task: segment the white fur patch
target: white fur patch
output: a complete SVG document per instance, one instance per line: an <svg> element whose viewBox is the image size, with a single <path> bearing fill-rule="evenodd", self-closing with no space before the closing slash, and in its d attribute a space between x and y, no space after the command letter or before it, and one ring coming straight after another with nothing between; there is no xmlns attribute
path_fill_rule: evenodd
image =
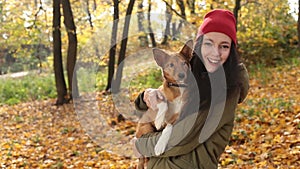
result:
<svg viewBox="0 0 300 169"><path fill-rule="evenodd" d="M157 130L158 128L158 130L162 128L165 122L165 118L167 110L168 110L168 106L166 102L162 102L158 104L157 103L158 113L157 113L154 123Z"/></svg>
<svg viewBox="0 0 300 169"><path fill-rule="evenodd" d="M167 146L167 144L170 138L172 131L173 127L172 124L167 124L167 126L163 129L162 134L159 139L156 145L155 146L155 150L154 148L155 154L156 156L161 155L165 150Z"/></svg>
<svg viewBox="0 0 300 169"><path fill-rule="evenodd" d="M168 111L170 112L177 113L181 111L181 109L183 102L181 98L179 97L177 98L171 102L169 102L169 108L168 106L169 110Z"/></svg>

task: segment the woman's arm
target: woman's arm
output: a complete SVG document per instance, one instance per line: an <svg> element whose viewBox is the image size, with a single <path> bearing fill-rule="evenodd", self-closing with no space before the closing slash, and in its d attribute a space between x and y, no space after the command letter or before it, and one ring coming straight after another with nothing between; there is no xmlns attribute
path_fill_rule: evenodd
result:
<svg viewBox="0 0 300 169"><path fill-rule="evenodd" d="M148 108L148 107L143 99L144 97L144 90L143 92L139 94L137 98L136 98L134 102L135 104L135 108L138 110L142 111L146 111Z"/></svg>
<svg viewBox="0 0 300 169"><path fill-rule="evenodd" d="M207 115L206 111L201 112L197 112L189 115L175 124L173 127L172 133L165 152L160 157L176 156L188 153L189 152L199 145L199 141L198 137L203 126ZM151 133L143 135L142 137L137 140L135 144L138 151L142 154L147 157L155 156L154 148L158 140L161 135L161 132L154 132L156 133Z"/></svg>
<svg viewBox="0 0 300 169"><path fill-rule="evenodd" d="M173 131L170 140L169 140L166 152L159 157L164 157L177 156L189 153L196 149L196 148L202 144L199 139L200 134L204 125L210 108L209 104L201 104L199 112L191 114L180 121L174 125ZM235 111L238 101L240 97L240 88L236 87L238 88L231 89L226 102L223 114L218 126L208 140L203 143L204 144L214 144L214 147L210 147L210 150L218 151L219 152L223 151L224 145L228 144L229 139L232 131L233 124ZM154 148L162 132L157 132L144 135L142 139L138 139L135 145L140 153L148 157L155 156Z"/></svg>

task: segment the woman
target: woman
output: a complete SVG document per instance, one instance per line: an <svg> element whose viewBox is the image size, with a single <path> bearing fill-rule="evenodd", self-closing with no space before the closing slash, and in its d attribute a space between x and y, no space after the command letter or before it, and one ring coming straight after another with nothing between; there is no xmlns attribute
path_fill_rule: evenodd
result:
<svg viewBox="0 0 300 169"><path fill-rule="evenodd" d="M234 16L231 11L220 9L210 11L205 15L204 20L198 31L194 47L193 58L190 63L196 83L195 85L199 95L191 94L187 108L180 114L184 114L184 118L174 125L173 133L165 153L159 156L154 156L153 150L157 141L161 134L161 132L150 133L135 141L135 153L149 157L148 168L163 169L210 169L217 168L220 156L229 142L233 127L235 110L238 103L241 103L245 98L248 92L249 86L249 80L247 71L244 65L239 62L236 46L237 45L236 34L236 21ZM148 89L139 95L135 102L137 108L145 111L148 107L155 108L157 101L163 98L162 94L156 89Z"/></svg>

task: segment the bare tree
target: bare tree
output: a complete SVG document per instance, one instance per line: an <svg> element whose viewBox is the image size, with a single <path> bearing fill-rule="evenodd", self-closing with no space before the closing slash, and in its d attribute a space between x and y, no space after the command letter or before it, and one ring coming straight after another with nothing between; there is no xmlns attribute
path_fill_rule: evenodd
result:
<svg viewBox="0 0 300 169"><path fill-rule="evenodd" d="M187 20L186 15L184 1L182 0L176 0L176 2L179 7L181 15L181 19L182 18L179 22L178 26L176 28L176 24L174 23L173 22L173 26L174 24L172 33L173 35L173 39L176 39L178 35L179 34L181 29L183 25L183 22Z"/></svg>
<svg viewBox="0 0 300 169"><path fill-rule="evenodd" d="M121 44L121 46L118 61L118 68L116 74L115 80L114 80L112 88L112 92L115 93L119 92L120 88L122 75L124 62L123 62L125 58L126 51L128 39L129 25L130 25L131 15L135 1L136 0L130 0L126 11L126 15L125 20L122 37Z"/></svg>
<svg viewBox="0 0 300 169"><path fill-rule="evenodd" d="M78 94L77 79L75 73L74 75L74 70L76 62L77 50L77 42L76 29L71 8L70 1L66 0L61 1L59 0L53 0L53 37L54 59L54 68L55 78L57 93L57 99L56 104L61 105L68 102L73 96L77 98ZM67 71L69 90L68 94L67 88L66 81L65 83L63 64L62 55L61 48L62 50L61 31L61 17L60 8L61 4L63 8L64 19L64 23L67 31L69 44L68 43L67 64Z"/></svg>
<svg viewBox="0 0 300 169"><path fill-rule="evenodd" d="M187 0L187 4L192 15L196 14L195 11L195 0Z"/></svg>
<svg viewBox="0 0 300 169"><path fill-rule="evenodd" d="M88 16L88 20L91 28L93 28L93 24L90 10L89 6L90 6L89 0L85 0L85 11ZM94 0L93 4L93 8L97 7L96 6L96 1Z"/></svg>
<svg viewBox="0 0 300 169"><path fill-rule="evenodd" d="M184 21L186 21L186 16L185 5L183 0L176 0L176 3L180 10L180 12L179 12L172 7L172 2L174 1L162 0L166 5L166 15L167 15L165 31L164 36L164 40L163 38L162 44L167 44L167 41L168 37L172 35L172 39L175 40L180 32L181 27L182 28ZM181 18L179 22L178 27L176 22L173 22L171 27L171 25L172 17L173 13L180 17ZM172 32L171 34L170 29L172 26Z"/></svg>
<svg viewBox="0 0 300 169"><path fill-rule="evenodd" d="M105 90L107 91L105 92L109 92L111 91L111 87L114 73L115 66L114 68L115 63L115 59L117 44L117 34L119 18L119 0L113 0L114 6L114 12L113 17L114 19L112 29L111 40L111 44L109 52L109 56L108 71L108 76L107 85Z"/></svg>
<svg viewBox="0 0 300 169"><path fill-rule="evenodd" d="M60 4L60 0L53 0L53 38L54 58L54 67L55 79L57 94L57 99L56 104L59 105L63 104L68 102L66 98L67 94L67 89L63 72L62 56L61 47L62 42L61 41L61 26L60 22L61 22Z"/></svg>
<svg viewBox="0 0 300 169"><path fill-rule="evenodd" d="M171 26L169 25L171 25L172 15L171 10L172 12L172 7L167 1L163 1L166 3L166 24L165 28L164 37L161 43L162 44L164 45L167 44L168 40L168 38L171 34L170 30Z"/></svg>
<svg viewBox="0 0 300 169"><path fill-rule="evenodd" d="M241 0L235 0L234 15L236 19L236 29L237 27L238 19L238 15L239 11L241 8Z"/></svg>
<svg viewBox="0 0 300 169"><path fill-rule="evenodd" d="M138 5L138 9L137 13L138 23L139 38L140 46L143 47L148 46L149 41L148 43L147 35L145 31L144 23L145 19L144 12L143 0L139 0Z"/></svg>
<svg viewBox="0 0 300 169"><path fill-rule="evenodd" d="M149 34L151 41L152 47L156 47L156 43L154 33L152 29L151 22L150 17L151 19L151 11L152 5L151 0L148 0L148 6L149 4L148 9L147 18L148 24L148 28Z"/></svg>
<svg viewBox="0 0 300 169"><path fill-rule="evenodd" d="M298 0L298 16L297 25L298 39L298 46L300 52L300 0Z"/></svg>
<svg viewBox="0 0 300 169"><path fill-rule="evenodd" d="M68 0L63 0L62 3L63 12L64 18L64 25L65 25L68 37L68 42L67 61L67 72L69 88L69 95L71 100L73 96L74 97L78 97L78 93L77 78L75 72L74 74L74 70L76 62L77 50L77 40L76 29L73 17L72 9L71 8L70 1Z"/></svg>

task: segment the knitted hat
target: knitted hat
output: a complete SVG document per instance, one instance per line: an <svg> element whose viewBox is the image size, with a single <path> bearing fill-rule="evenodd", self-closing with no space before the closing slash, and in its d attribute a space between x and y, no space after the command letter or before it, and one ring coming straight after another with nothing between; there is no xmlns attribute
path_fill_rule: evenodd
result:
<svg viewBox="0 0 300 169"><path fill-rule="evenodd" d="M228 10L220 9L216 9L209 12L205 15L204 20L198 31L197 35L197 39L200 36L209 32L218 32L223 33L230 37L233 41L236 45L237 44L236 33L236 20L232 12Z"/></svg>

